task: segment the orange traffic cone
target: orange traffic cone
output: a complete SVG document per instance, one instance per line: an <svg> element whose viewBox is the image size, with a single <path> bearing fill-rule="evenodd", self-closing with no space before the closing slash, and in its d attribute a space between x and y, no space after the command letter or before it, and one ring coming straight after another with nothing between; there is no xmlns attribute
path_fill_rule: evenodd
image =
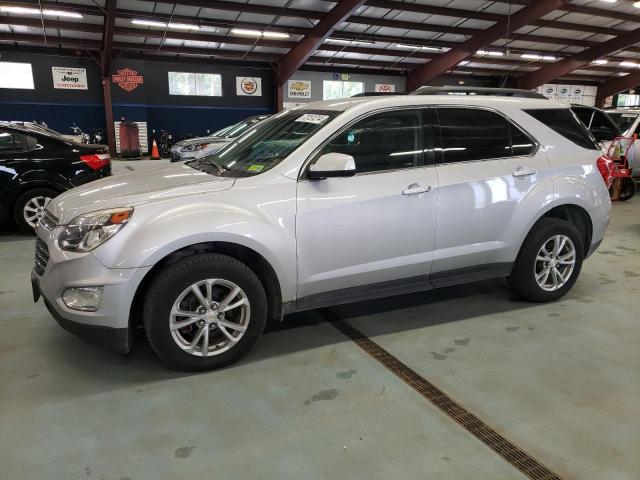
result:
<svg viewBox="0 0 640 480"><path fill-rule="evenodd" d="M161 159L157 145L155 138L154 137L152 144L151 155L150 159L153 160L159 160Z"/></svg>

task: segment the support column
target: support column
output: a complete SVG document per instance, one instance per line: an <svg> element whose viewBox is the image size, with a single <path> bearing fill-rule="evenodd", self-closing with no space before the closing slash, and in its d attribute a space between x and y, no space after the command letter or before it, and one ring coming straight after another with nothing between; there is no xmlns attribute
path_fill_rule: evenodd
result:
<svg viewBox="0 0 640 480"><path fill-rule="evenodd" d="M284 100L283 93L283 84L280 83L278 79L277 75L274 75L275 83L275 107L277 112L279 112L283 110L283 104Z"/></svg>
<svg viewBox="0 0 640 480"><path fill-rule="evenodd" d="M103 78L102 82L105 114L107 138L110 156L115 158L116 154L116 144L114 123L113 116L113 112L111 94L111 83L109 78Z"/></svg>

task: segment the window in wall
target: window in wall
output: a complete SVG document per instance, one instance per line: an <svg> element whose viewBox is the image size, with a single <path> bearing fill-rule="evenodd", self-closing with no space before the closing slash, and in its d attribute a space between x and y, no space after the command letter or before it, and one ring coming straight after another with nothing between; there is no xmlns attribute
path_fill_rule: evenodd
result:
<svg viewBox="0 0 640 480"><path fill-rule="evenodd" d="M169 88L169 95L200 96L222 96L222 79L220 74L184 72L168 72Z"/></svg>
<svg viewBox="0 0 640 480"><path fill-rule="evenodd" d="M329 81L325 80L323 83L323 99L327 100L347 98L364 91L364 82L346 81Z"/></svg>
<svg viewBox="0 0 640 480"><path fill-rule="evenodd" d="M346 128L320 151L320 155L328 153L341 153L353 156L355 161L357 173L371 172L414 167L423 165L421 110L405 110L401 111L386 112L370 116Z"/></svg>
<svg viewBox="0 0 640 480"><path fill-rule="evenodd" d="M4 62L0 62L0 88L15 89L34 89L34 85L32 67L30 63Z"/></svg>
<svg viewBox="0 0 640 480"><path fill-rule="evenodd" d="M511 156L511 147L509 131L509 124L505 118L493 112L485 110L468 108L438 108L437 112L441 131L444 163L500 158Z"/></svg>

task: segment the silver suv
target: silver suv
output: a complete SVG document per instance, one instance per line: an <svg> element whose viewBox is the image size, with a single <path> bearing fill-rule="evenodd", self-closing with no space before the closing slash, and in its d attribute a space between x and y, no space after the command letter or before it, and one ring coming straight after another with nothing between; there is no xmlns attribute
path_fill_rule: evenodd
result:
<svg viewBox="0 0 640 480"><path fill-rule="evenodd" d="M42 296L49 311L63 327L91 341L124 353L130 349L133 329L142 325L154 350L170 367L199 371L233 363L256 343L267 321L281 319L285 313L505 276L518 294L533 301L552 301L562 296L575 284L583 261L600 245L608 225L610 204L607 188L595 163L600 153L594 139L566 105L546 100L521 98L430 96L392 96L320 102L272 116L210 157L142 173L117 176L71 190L53 200L37 229L36 263L31 277L35 300Z"/></svg>

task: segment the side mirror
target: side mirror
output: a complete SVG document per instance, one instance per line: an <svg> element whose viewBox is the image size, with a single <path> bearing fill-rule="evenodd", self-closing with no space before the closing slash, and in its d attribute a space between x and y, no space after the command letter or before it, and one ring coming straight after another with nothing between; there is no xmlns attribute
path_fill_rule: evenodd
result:
<svg viewBox="0 0 640 480"><path fill-rule="evenodd" d="M316 162L310 165L307 174L309 179L322 179L330 177L347 177L355 175L356 171L355 161L353 157L349 155L338 153L328 153L319 157Z"/></svg>

